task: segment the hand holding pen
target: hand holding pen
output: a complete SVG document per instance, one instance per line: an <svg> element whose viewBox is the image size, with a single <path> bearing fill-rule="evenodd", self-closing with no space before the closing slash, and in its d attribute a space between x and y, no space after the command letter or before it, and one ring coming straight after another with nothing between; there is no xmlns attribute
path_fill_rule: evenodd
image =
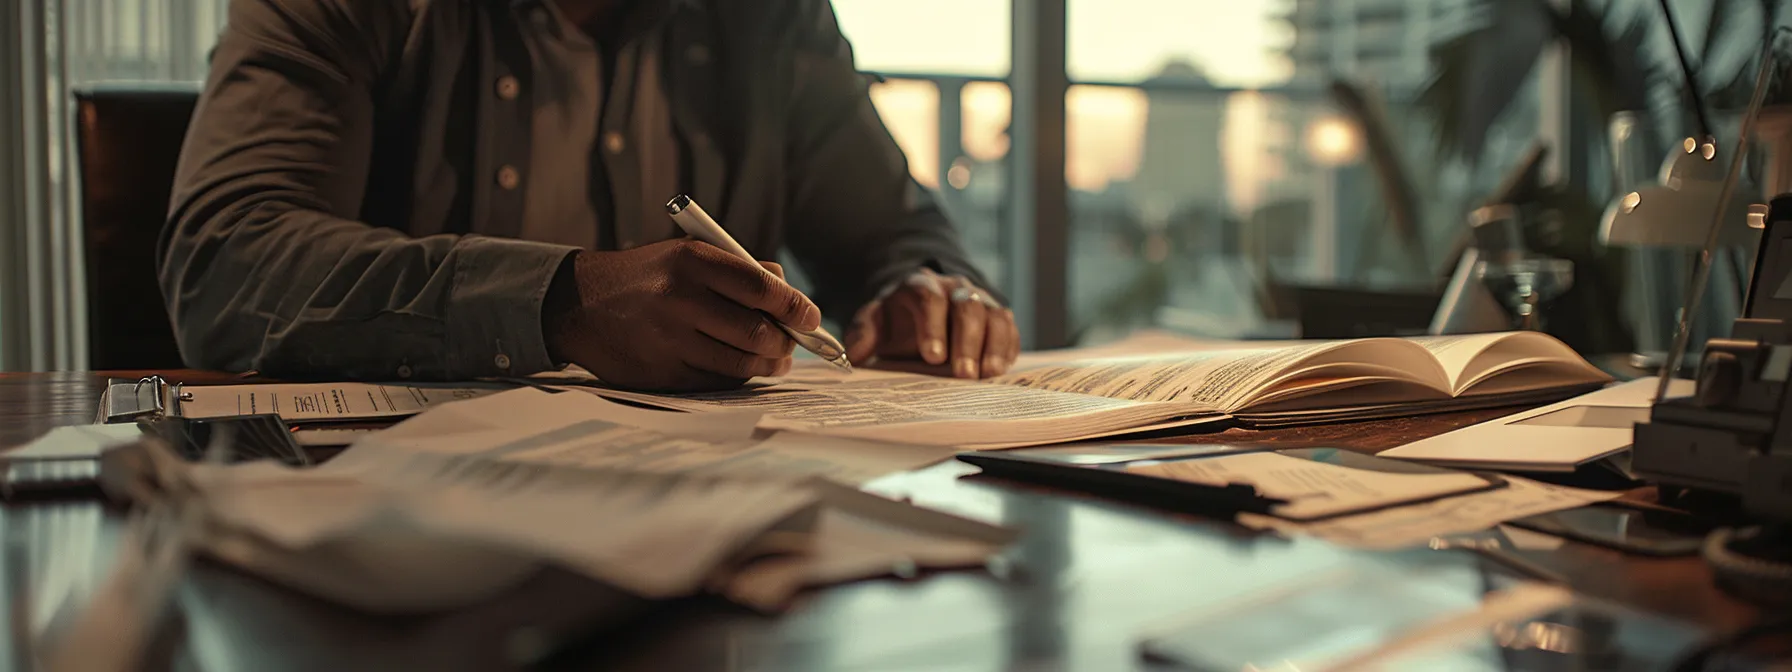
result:
<svg viewBox="0 0 1792 672"><path fill-rule="evenodd" d="M747 261L757 263L754 258L697 204L687 196L679 195L670 200L666 207L673 220L687 235L716 247ZM778 320L775 316L766 315L797 344L838 368L851 372L851 365L845 349L836 338L818 325L812 327L798 326ZM777 278L784 280L781 271Z"/></svg>
<svg viewBox="0 0 1792 672"><path fill-rule="evenodd" d="M805 296L782 280L782 270L776 264L753 262L696 239L678 239L617 252L581 251L568 256L544 297L541 328L549 355L557 362L578 364L608 384L623 388L667 392L732 389L753 377L786 374L795 344L780 325L803 333L820 330L820 310Z"/></svg>

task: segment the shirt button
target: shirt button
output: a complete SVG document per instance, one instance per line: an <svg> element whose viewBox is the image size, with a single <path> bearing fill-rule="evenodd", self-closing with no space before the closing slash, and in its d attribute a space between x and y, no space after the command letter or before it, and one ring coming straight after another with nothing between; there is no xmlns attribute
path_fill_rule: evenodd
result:
<svg viewBox="0 0 1792 672"><path fill-rule="evenodd" d="M613 131L605 134L604 141L606 150L613 154L617 154L623 151L625 147L625 141L623 137L620 133Z"/></svg>
<svg viewBox="0 0 1792 672"><path fill-rule="evenodd" d="M703 44L694 44L687 47L685 55L689 62L696 65L702 65L707 63L710 57L709 50Z"/></svg>
<svg viewBox="0 0 1792 672"><path fill-rule="evenodd" d="M496 83L496 92L499 97L504 100L515 100L520 92L520 83L514 76L506 75L499 78Z"/></svg>
<svg viewBox="0 0 1792 672"><path fill-rule="evenodd" d="M402 365L397 368L396 375L401 379L409 379L413 374L412 368L407 365Z"/></svg>
<svg viewBox="0 0 1792 672"><path fill-rule="evenodd" d="M513 166L505 165L498 170L496 178L499 185L506 190L515 189L521 180L518 172Z"/></svg>
<svg viewBox="0 0 1792 672"><path fill-rule="evenodd" d="M510 368L511 362L510 358L504 354L499 354L494 357L494 364L500 369L508 370Z"/></svg>

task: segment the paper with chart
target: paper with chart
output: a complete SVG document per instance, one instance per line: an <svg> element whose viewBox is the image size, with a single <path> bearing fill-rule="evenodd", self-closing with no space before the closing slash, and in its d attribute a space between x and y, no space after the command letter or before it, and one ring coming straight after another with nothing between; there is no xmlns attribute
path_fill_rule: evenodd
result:
<svg viewBox="0 0 1792 672"><path fill-rule="evenodd" d="M686 411L708 413L730 410L754 410L765 414L760 427L919 444L989 449L1090 439L1151 429L1193 425L1225 418L1213 409L1189 403L1152 403L925 376L884 374L873 378L829 384L786 384L750 387L734 391L673 396L633 393L586 386L565 389Z"/></svg>
<svg viewBox="0 0 1792 672"><path fill-rule="evenodd" d="M183 397L178 406L180 415L190 418L213 418L273 413L290 423L374 420L410 416L429 408L450 402L475 398L505 390L506 386L473 384L457 385L396 385L361 383L312 383L293 384L182 386Z"/></svg>

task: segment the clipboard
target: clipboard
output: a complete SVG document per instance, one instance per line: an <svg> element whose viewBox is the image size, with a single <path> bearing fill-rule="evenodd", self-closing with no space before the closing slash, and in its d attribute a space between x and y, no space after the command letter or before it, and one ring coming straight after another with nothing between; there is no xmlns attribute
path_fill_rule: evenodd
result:
<svg viewBox="0 0 1792 672"><path fill-rule="evenodd" d="M100 424L108 424L162 419L179 415L178 409L180 401L184 398L190 399L191 395L183 391L181 384L169 382L160 375L150 375L134 381L111 381L103 392L100 407L100 416L95 421Z"/></svg>
<svg viewBox="0 0 1792 672"><path fill-rule="evenodd" d="M1375 457L1341 448L1281 448L1247 445L1186 446L1129 460L1113 444L961 453L956 459L980 467L987 476L1070 490L1171 511L1230 517L1240 513L1255 513L1300 522L1324 520L1506 487L1507 481L1498 476Z"/></svg>

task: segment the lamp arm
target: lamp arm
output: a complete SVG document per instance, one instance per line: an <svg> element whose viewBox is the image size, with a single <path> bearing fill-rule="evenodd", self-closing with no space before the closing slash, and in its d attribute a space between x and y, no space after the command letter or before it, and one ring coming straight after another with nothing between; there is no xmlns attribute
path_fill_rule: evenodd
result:
<svg viewBox="0 0 1792 672"><path fill-rule="evenodd" d="M1699 128L1700 138L1710 138L1715 142L1715 129L1707 115L1702 94L1693 69L1686 54L1677 24L1668 0L1659 0L1659 4L1673 43L1676 57L1684 78L1686 86ZM1771 47L1772 40L1770 32L1767 41Z"/></svg>

